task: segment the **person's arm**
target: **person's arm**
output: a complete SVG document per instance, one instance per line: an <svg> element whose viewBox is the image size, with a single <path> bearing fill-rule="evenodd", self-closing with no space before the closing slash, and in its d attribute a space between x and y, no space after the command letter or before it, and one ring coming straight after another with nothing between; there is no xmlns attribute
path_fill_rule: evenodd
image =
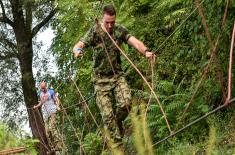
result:
<svg viewBox="0 0 235 155"><path fill-rule="evenodd" d="M94 31L94 27L92 27L92 29L91 27L81 39L80 37L80 41L79 41L74 45L73 49L74 57L77 57L75 58L82 56L83 54L82 50L84 49L82 48L89 47L93 42L93 34L95 30Z"/></svg>
<svg viewBox="0 0 235 155"><path fill-rule="evenodd" d="M82 54L83 56L82 51L85 46L85 44L81 41L80 41L74 45L73 49L74 57L77 57L75 58L82 56Z"/></svg>
<svg viewBox="0 0 235 155"><path fill-rule="evenodd" d="M40 101L36 106L35 104L33 108L36 109L42 106L43 102Z"/></svg>
<svg viewBox="0 0 235 155"><path fill-rule="evenodd" d="M41 107L47 100L49 96L43 96L45 97L40 97L40 100L38 104L33 107L35 109Z"/></svg>
<svg viewBox="0 0 235 155"><path fill-rule="evenodd" d="M153 59L155 58L155 54L154 53L149 51L147 47L142 43L144 42L142 42L133 36L132 36L128 39L127 43L135 48L146 57L149 58L153 58Z"/></svg>
<svg viewBox="0 0 235 155"><path fill-rule="evenodd" d="M34 105L33 108L36 109L42 106L43 104L42 100L40 96L40 92L39 91L38 96L40 100L39 102L38 100L38 104Z"/></svg>

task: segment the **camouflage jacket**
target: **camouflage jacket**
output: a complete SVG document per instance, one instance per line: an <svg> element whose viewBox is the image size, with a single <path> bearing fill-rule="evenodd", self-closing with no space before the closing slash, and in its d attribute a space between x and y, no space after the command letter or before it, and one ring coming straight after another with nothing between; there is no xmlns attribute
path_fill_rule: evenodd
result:
<svg viewBox="0 0 235 155"><path fill-rule="evenodd" d="M116 74L122 71L121 67L121 63L120 52L117 48L112 42L108 36L99 26L95 25L87 31L87 33L79 40L82 41L85 45L85 47L93 47L93 53L94 69L95 75L111 75ZM113 31L111 35L116 42L119 46L123 43L127 43L128 40L131 36L127 30L123 27L118 25L114 25Z"/></svg>

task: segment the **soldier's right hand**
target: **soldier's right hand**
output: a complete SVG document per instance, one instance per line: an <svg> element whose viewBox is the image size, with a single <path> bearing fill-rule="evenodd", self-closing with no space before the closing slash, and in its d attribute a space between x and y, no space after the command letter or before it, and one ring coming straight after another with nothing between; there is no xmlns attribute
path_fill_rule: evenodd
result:
<svg viewBox="0 0 235 155"><path fill-rule="evenodd" d="M76 58L83 56L83 53L80 51L73 51L75 59Z"/></svg>
<svg viewBox="0 0 235 155"><path fill-rule="evenodd" d="M83 49L85 46L85 44L81 41L80 41L76 44L75 45L73 48L74 57L77 58L83 56Z"/></svg>

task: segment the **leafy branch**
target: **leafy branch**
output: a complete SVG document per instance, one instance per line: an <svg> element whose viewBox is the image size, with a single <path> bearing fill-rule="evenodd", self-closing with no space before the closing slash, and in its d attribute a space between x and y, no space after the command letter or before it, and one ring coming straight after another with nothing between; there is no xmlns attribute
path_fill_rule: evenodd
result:
<svg viewBox="0 0 235 155"><path fill-rule="evenodd" d="M8 24L12 27L14 26L14 24L6 15L4 6L2 0L0 0L0 4L2 11L2 16L0 18L0 22L2 22Z"/></svg>

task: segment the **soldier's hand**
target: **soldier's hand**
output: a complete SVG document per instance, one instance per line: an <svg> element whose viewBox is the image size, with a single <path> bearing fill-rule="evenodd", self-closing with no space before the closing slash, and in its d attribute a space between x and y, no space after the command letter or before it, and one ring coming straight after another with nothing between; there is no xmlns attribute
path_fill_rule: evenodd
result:
<svg viewBox="0 0 235 155"><path fill-rule="evenodd" d="M83 56L83 53L82 52L74 51L73 54L74 52L74 57L77 58Z"/></svg>
<svg viewBox="0 0 235 155"><path fill-rule="evenodd" d="M156 55L155 54L155 53L148 51L145 52L145 57L149 59L154 62L155 62Z"/></svg>
<svg viewBox="0 0 235 155"><path fill-rule="evenodd" d="M83 56L83 51L82 53L83 49L84 48L76 47L73 49L74 57L76 57L77 58Z"/></svg>

